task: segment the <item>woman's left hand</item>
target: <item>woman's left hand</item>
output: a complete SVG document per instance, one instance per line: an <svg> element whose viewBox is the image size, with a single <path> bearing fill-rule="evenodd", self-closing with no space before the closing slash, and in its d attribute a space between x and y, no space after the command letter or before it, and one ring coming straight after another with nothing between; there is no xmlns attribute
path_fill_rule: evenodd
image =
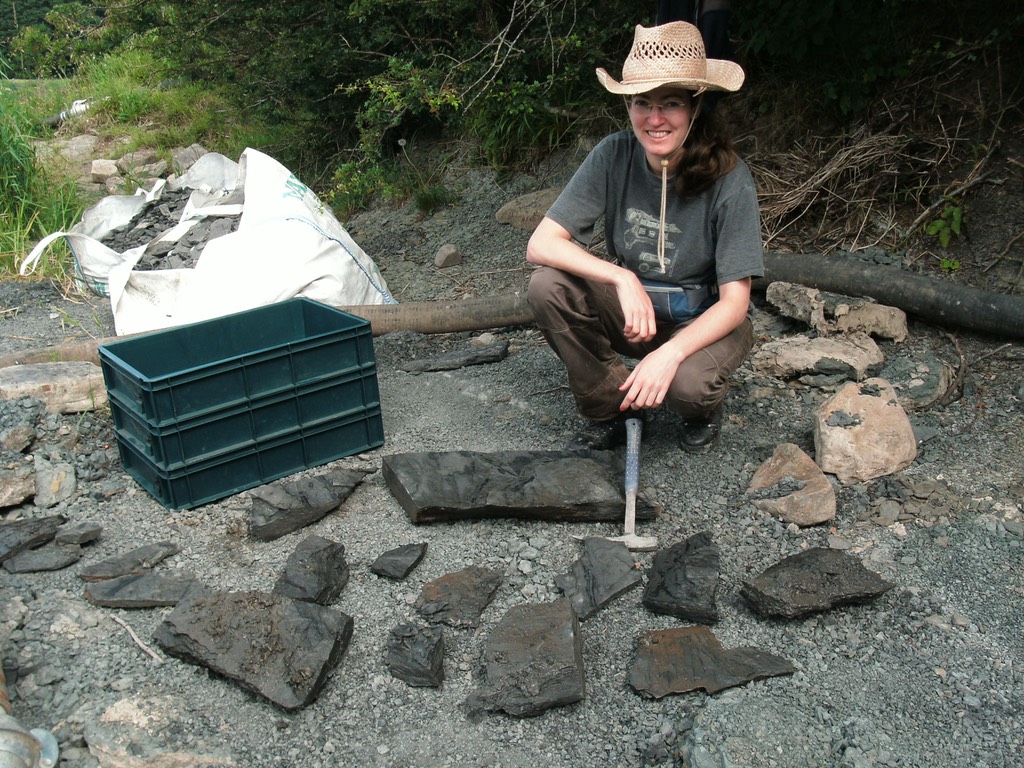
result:
<svg viewBox="0 0 1024 768"><path fill-rule="evenodd" d="M679 366L684 359L674 345L663 345L644 357L636 366L619 389L626 393L620 407L621 412L630 409L655 408L662 404Z"/></svg>

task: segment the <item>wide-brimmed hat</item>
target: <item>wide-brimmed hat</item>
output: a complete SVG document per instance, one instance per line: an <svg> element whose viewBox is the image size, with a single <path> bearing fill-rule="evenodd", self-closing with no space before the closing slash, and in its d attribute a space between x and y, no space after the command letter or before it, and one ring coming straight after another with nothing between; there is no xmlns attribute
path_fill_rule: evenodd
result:
<svg viewBox="0 0 1024 768"><path fill-rule="evenodd" d="M598 79L608 91L618 94L635 94L644 93L666 85L677 85L688 90L737 91L743 83L745 75L741 67L732 61L707 58L701 33L696 27L685 22L672 22L652 27L637 26L632 47L623 65L621 82L615 81L603 67L596 70Z"/></svg>

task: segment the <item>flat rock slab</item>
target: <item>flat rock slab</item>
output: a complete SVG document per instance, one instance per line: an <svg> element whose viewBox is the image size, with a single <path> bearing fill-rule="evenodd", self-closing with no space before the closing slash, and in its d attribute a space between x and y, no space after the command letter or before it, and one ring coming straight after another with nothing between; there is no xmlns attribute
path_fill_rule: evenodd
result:
<svg viewBox="0 0 1024 768"><path fill-rule="evenodd" d="M163 621L154 634L155 641L169 654L209 669L228 678L286 710L298 709L314 701L349 645L353 629L353 618L337 610L264 592L222 592L200 587L191 591Z"/></svg>
<svg viewBox="0 0 1024 768"><path fill-rule="evenodd" d="M82 547L76 544L60 544L55 541L51 541L41 547L34 549L24 550L4 561L2 566L8 571L14 573L21 573L51 571L61 570L79 561L82 556Z"/></svg>
<svg viewBox="0 0 1024 768"><path fill-rule="evenodd" d="M427 542L420 542L401 546L388 550L377 557L370 567L371 572L381 576L395 580L404 580L422 560L427 550Z"/></svg>
<svg viewBox="0 0 1024 768"><path fill-rule="evenodd" d="M94 542L99 539L102 534L103 529L101 525L94 523L83 521L84 522L67 523L61 526L56 532L55 537L55 542L63 544L77 544L82 545Z"/></svg>
<svg viewBox="0 0 1024 768"><path fill-rule="evenodd" d="M107 394L100 366L84 361L40 363L12 366L0 368L0 398L13 399L28 396L40 400L49 413L73 413L95 410L107 404Z"/></svg>
<svg viewBox="0 0 1024 768"><path fill-rule="evenodd" d="M415 603L415 607L420 614L432 622L440 622L459 627L478 627L482 612L490 604L503 580L502 574L480 566L471 566L463 570L445 575L425 584Z"/></svg>
<svg viewBox="0 0 1024 768"><path fill-rule="evenodd" d="M297 545L287 560L284 571L279 578L273 590L275 594L324 605L328 605L338 597L349 580L350 570L345 557L345 545L319 536L309 536Z"/></svg>
<svg viewBox="0 0 1024 768"><path fill-rule="evenodd" d="M809 549L784 559L753 579L742 583L740 593L759 614L766 617L793 618L843 605L870 601L882 595L895 585L864 567L858 558L844 551L821 547Z"/></svg>
<svg viewBox="0 0 1024 768"><path fill-rule="evenodd" d="M68 521L63 515L53 515L40 518L25 518L18 520L0 523L0 564L23 551L39 547L53 540L59 527Z"/></svg>
<svg viewBox="0 0 1024 768"><path fill-rule="evenodd" d="M784 658L750 647L725 649L705 625L647 632L639 638L637 655L630 669L628 683L638 693L647 697L658 699L670 694L681 693L702 689L711 694L727 688L770 677L793 674L795 667Z"/></svg>
<svg viewBox="0 0 1024 768"><path fill-rule="evenodd" d="M201 584L191 573L178 571L152 572L142 574L123 576L92 583L83 590L85 599L97 606L112 608L136 609L173 606L178 604L189 590Z"/></svg>
<svg viewBox="0 0 1024 768"><path fill-rule="evenodd" d="M643 605L655 613L671 615L689 621L706 624L716 622L719 618L716 603L716 595L720 571L720 553L709 532L701 532L657 552L648 573L648 579L642 598Z"/></svg>
<svg viewBox="0 0 1024 768"><path fill-rule="evenodd" d="M640 585L642 578L633 556L624 542L595 537L583 540L581 556L575 561L569 573L555 576L555 584L566 596L577 616L582 620L589 618L617 597Z"/></svg>
<svg viewBox="0 0 1024 768"><path fill-rule="evenodd" d="M142 546L122 554L104 560L82 569L79 575L84 580L94 582L126 575L137 575L145 573L167 558L181 551L176 543L165 541Z"/></svg>
<svg viewBox="0 0 1024 768"><path fill-rule="evenodd" d="M585 694L585 679L579 621L567 599L561 599L550 603L518 605L510 609L494 628L487 639L484 654L485 671L482 686L468 698L466 704L470 712L499 711L521 717L538 715L548 709L581 701Z"/></svg>
<svg viewBox="0 0 1024 768"><path fill-rule="evenodd" d="M252 502L250 512L250 532L253 537L263 541L274 540L316 522L339 507L373 469L338 469L319 475L292 480L286 480L258 487L250 491Z"/></svg>
<svg viewBox="0 0 1024 768"><path fill-rule="evenodd" d="M444 642L442 627L403 623L392 629L387 641L387 665L392 675L415 687L439 687L444 679Z"/></svg>
<svg viewBox="0 0 1024 768"><path fill-rule="evenodd" d="M405 453L386 456L382 463L382 473L389 488L413 523L482 518L516 518L558 521L621 521L625 504L622 478L624 467L620 455L607 451L584 453L566 451L478 453L466 451ZM654 507L640 499L637 505L637 519L654 519Z"/></svg>
<svg viewBox="0 0 1024 768"><path fill-rule="evenodd" d="M471 344L464 348L455 350L428 358L408 361L401 365L400 369L407 372L428 372L454 370L469 366L499 362L507 357L509 342L505 340L500 340L486 345L475 345Z"/></svg>

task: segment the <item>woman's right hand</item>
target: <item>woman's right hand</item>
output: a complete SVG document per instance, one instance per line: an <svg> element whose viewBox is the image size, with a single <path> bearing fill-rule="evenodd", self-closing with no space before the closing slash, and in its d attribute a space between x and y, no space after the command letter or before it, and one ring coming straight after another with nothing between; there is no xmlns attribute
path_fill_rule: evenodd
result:
<svg viewBox="0 0 1024 768"><path fill-rule="evenodd" d="M624 317L624 323L623 332L627 340L633 343L648 341L655 336L657 329L652 302L636 275L628 269L622 268L622 274L615 284L617 295Z"/></svg>

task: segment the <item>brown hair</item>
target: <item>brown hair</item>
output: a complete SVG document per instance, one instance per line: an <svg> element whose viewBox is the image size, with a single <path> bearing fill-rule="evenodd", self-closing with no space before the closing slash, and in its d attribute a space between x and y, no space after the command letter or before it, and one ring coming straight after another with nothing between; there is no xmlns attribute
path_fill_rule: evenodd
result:
<svg viewBox="0 0 1024 768"><path fill-rule="evenodd" d="M708 189L719 178L727 174L736 166L738 157L734 142L722 123L711 111L699 110L687 139L687 146L677 170L676 183L676 191L682 199L693 197Z"/></svg>

